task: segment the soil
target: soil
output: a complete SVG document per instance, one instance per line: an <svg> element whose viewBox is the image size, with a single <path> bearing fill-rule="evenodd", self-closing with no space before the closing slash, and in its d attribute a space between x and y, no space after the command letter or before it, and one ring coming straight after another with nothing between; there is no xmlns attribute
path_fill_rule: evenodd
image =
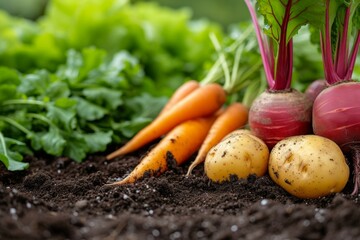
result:
<svg viewBox="0 0 360 240"><path fill-rule="evenodd" d="M195 169L192 176L184 177L188 166L174 167L161 176L147 178L134 184L114 187L110 187L104 184L113 182L126 174L135 167L146 150L142 150L132 155L107 162L104 154L90 156L81 164L66 158L56 158L40 154L35 157L27 157L26 161L30 162L30 169L20 172L9 172L0 166L0 239L117 239L230 239L360 239L360 209L359 196L351 196L351 186L347 186L343 192L319 199L305 200L291 196L272 182L268 176L257 178L252 176L244 180L235 179L223 184L215 184L207 179L201 166Z"/></svg>

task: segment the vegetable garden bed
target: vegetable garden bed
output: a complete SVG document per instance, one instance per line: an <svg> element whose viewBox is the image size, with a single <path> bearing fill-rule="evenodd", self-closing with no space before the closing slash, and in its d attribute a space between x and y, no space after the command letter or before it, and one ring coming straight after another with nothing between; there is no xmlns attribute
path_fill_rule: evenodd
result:
<svg viewBox="0 0 360 240"><path fill-rule="evenodd" d="M104 155L91 155L85 162L78 164L66 158L54 158L45 155L26 159L32 165L28 170L21 172L8 172L1 166L0 189L0 239L359 239L360 235L359 220L360 212L358 196L351 196L352 187L347 186L342 193L313 200L304 200L291 196L273 182L267 175L260 178L251 177L246 180L236 180L223 184L214 184L204 176L202 167L195 168L191 177L185 177L188 165L174 168L157 178L149 178L131 185L112 187L104 187L105 183L112 182L127 169L133 169L147 149L147 147L119 161L106 161Z"/></svg>
<svg viewBox="0 0 360 240"><path fill-rule="evenodd" d="M317 128L311 129L311 102L306 107L307 118L300 110L294 123L289 113L295 104L285 99L286 110L279 111L279 103L257 107L254 100L263 92L272 95L275 89L281 96L296 92L306 99L302 92L317 79L325 79L329 84L341 79L346 67L346 78L359 78L359 65L354 65L360 40L358 0L341 2L319 1L259 1L259 13L267 15L269 8L278 8L265 17L266 28L258 26L253 1L246 1L255 24L255 32L249 22L240 23L225 33L218 24L206 21L193 21L188 10L173 10L149 3L134 4L121 0L88 1L52 0L43 17L33 22L0 13L0 239L345 239L360 239L359 166L358 147L352 146L356 153L345 151L342 141L328 144L329 140L316 136L318 145L313 141L305 152L304 140L316 137L299 136L282 140L297 122L306 122L305 132L291 132L289 136L316 133ZM333 55L328 13L333 7L341 7L339 12L330 11L348 19L355 16L356 38L348 65L342 60L348 52L346 33L336 55L322 58L319 49ZM318 16L317 11L326 16L326 39L319 48L310 39L309 17ZM354 121L352 128L341 133L355 133L344 143L358 144L358 113L350 115L341 106L331 112ZM257 118L264 129L274 129L263 136L254 128L253 115L260 109L277 115L269 119L266 114ZM349 100L356 99L358 92L340 95ZM337 78L329 82L331 70ZM342 25L335 21L334 32ZM253 171L261 162L260 171ZM320 92L313 90L313 97ZM318 96L323 96L330 87ZM330 154L335 147L336 154Z"/></svg>

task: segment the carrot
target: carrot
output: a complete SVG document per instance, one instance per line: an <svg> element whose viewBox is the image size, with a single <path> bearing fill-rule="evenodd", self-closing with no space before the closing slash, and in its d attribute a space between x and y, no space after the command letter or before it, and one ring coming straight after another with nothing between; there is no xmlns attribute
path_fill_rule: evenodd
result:
<svg viewBox="0 0 360 240"><path fill-rule="evenodd" d="M187 174L189 176L194 168L205 160L206 156L210 149L221 141L226 135L235 130L245 125L248 119L248 110L245 106L240 103L234 103L229 106L222 112L220 114L212 126L198 153L198 154L193 163L189 166Z"/></svg>
<svg viewBox="0 0 360 240"><path fill-rule="evenodd" d="M146 127L139 132L128 142L124 146L105 157L109 160L121 155L123 155L136 150L165 134L181 123L188 120L211 115L215 112L222 106L226 99L226 93L220 85L215 83L211 83L198 88L191 93L166 112L165 112Z"/></svg>
<svg viewBox="0 0 360 240"><path fill-rule="evenodd" d="M177 165L184 163L194 153L199 149L215 119L214 115L206 118L199 118L186 121L177 126L171 131L148 153L128 176L122 180L109 185L119 185L128 183L132 183L143 177L148 173L151 175L159 175L167 170L169 162L175 160Z"/></svg>
<svg viewBox="0 0 360 240"><path fill-rule="evenodd" d="M190 80L182 84L172 95L161 111L158 116L159 116L165 112L167 111L184 98L188 95L195 90L200 87L200 83L194 80Z"/></svg>

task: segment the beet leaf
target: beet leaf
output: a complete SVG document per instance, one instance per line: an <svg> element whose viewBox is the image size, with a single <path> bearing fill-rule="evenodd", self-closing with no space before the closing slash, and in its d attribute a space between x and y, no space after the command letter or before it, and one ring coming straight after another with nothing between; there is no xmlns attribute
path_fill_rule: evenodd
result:
<svg viewBox="0 0 360 240"><path fill-rule="evenodd" d="M311 22L316 25L321 25L322 21L318 16L323 12L324 5L321 1L305 0L258 0L257 3L259 13L264 17L264 28L261 30L255 10L250 0L245 0L250 12L257 33L260 50L269 87L272 90L282 90L289 89L291 83L293 63L293 46L292 39L298 32L301 27ZM265 33L267 37L264 36Z"/></svg>
<svg viewBox="0 0 360 240"><path fill-rule="evenodd" d="M325 4L326 8L323 14L323 19L325 20L320 29L320 40L322 53L323 57L325 77L329 84L333 84L337 82L349 80L351 79L360 42L360 37L359 33L360 25L360 12L359 8L360 0L336 0L338 1L323 0L322 2Z"/></svg>

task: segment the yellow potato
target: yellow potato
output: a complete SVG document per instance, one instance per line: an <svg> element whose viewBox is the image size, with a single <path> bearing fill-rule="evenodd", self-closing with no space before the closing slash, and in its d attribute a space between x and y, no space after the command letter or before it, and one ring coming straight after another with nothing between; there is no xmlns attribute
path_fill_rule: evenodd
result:
<svg viewBox="0 0 360 240"><path fill-rule="evenodd" d="M218 144L211 149L208 153L204 164L205 172L208 178L216 182L222 182L230 179L230 175L235 175L239 178L247 178L249 175L254 174L258 176L266 174L269 155L269 150L265 143L260 139L249 133L249 131L237 130L228 135Z"/></svg>
<svg viewBox="0 0 360 240"><path fill-rule="evenodd" d="M313 135L301 135L287 138L277 143L272 150L270 154L269 165L269 173L274 182L275 182L291 194L300 198L315 198L327 195L336 192L340 192L345 186L349 178L349 168L346 163L344 155L338 145L334 142L324 137Z"/></svg>

